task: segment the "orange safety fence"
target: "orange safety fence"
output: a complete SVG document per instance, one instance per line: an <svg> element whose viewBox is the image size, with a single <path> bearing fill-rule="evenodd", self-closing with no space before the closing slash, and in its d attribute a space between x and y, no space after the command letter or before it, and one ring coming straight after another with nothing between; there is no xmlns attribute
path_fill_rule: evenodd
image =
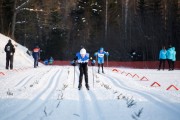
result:
<svg viewBox="0 0 180 120"><path fill-rule="evenodd" d="M135 61L123 62L119 61L121 62L115 61L109 61L108 63L108 67L124 67L133 68L148 69L146 68L151 69L158 69L159 65L159 61ZM59 61L57 60L53 62L53 65L70 65L70 61ZM175 64L175 69L180 69L180 61L176 61ZM166 61L165 65L165 69L168 69L168 64ZM107 67L106 61L104 64L105 67ZM91 66L90 63L89 66Z"/></svg>

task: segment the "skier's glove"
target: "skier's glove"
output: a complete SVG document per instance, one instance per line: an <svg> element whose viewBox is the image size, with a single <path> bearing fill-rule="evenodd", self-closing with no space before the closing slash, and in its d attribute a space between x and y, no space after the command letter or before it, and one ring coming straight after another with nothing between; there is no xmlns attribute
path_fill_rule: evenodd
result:
<svg viewBox="0 0 180 120"><path fill-rule="evenodd" d="M109 52L106 52L106 55L109 56Z"/></svg>
<svg viewBox="0 0 180 120"><path fill-rule="evenodd" d="M96 51L94 54L95 58L98 54Z"/></svg>
<svg viewBox="0 0 180 120"><path fill-rule="evenodd" d="M96 61L94 60L92 60L91 63L92 66L95 66Z"/></svg>
<svg viewBox="0 0 180 120"><path fill-rule="evenodd" d="M75 60L74 60L69 63L73 66L76 66L77 64Z"/></svg>

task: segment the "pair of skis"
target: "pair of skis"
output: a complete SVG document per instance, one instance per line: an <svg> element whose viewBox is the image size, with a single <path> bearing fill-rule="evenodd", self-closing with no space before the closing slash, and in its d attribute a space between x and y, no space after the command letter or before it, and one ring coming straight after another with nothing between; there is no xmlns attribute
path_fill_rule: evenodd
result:
<svg viewBox="0 0 180 120"><path fill-rule="evenodd" d="M77 89L80 90L81 90L82 86ZM87 90L89 90L89 87L86 87Z"/></svg>

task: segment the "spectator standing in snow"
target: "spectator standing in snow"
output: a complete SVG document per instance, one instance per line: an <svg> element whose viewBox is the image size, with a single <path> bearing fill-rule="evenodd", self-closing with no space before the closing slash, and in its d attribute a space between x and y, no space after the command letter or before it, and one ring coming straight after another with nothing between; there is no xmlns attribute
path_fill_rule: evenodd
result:
<svg viewBox="0 0 180 120"><path fill-rule="evenodd" d="M171 44L168 50L167 49L167 54L166 55L169 67L169 71L172 70L172 64L173 54L173 50Z"/></svg>
<svg viewBox="0 0 180 120"><path fill-rule="evenodd" d="M161 69L161 65L163 64L163 71L165 68L166 54L167 52L164 45L160 51L159 56L159 62L160 60L159 65L158 71L159 70Z"/></svg>
<svg viewBox="0 0 180 120"><path fill-rule="evenodd" d="M98 57L98 73L100 73L100 65L102 68L102 73L104 73L103 66L104 68L104 55L107 55L108 57L109 53L104 51L104 48L100 48L99 51L94 54L94 56Z"/></svg>
<svg viewBox="0 0 180 120"><path fill-rule="evenodd" d="M49 62L50 65L52 65L54 60L52 57L50 57Z"/></svg>
<svg viewBox="0 0 180 120"><path fill-rule="evenodd" d="M45 59L43 63L46 65L50 64L49 63L48 59Z"/></svg>
<svg viewBox="0 0 180 120"><path fill-rule="evenodd" d="M173 55L172 60L172 70L174 70L175 64L174 66L176 59L176 54L175 47L172 47L173 52L172 55Z"/></svg>
<svg viewBox="0 0 180 120"><path fill-rule="evenodd" d="M15 48L11 41L12 40L9 40L4 49L4 50L6 53L6 69L9 69L9 62L10 64L10 69L13 69L13 59L15 51Z"/></svg>
<svg viewBox="0 0 180 120"><path fill-rule="evenodd" d="M89 90L88 77L88 65L89 57L89 53L86 53L86 49L83 48L79 51L81 52L76 53L76 57L74 59L74 63L72 63L73 65L76 61L79 65L80 74L79 77L79 82L78 89L80 90L82 86L82 84L83 74L85 77L85 85L88 90Z"/></svg>
<svg viewBox="0 0 180 120"><path fill-rule="evenodd" d="M38 65L38 61L40 58L40 50L39 46L36 46L33 50L33 55L32 53L34 60L34 67L35 69Z"/></svg>

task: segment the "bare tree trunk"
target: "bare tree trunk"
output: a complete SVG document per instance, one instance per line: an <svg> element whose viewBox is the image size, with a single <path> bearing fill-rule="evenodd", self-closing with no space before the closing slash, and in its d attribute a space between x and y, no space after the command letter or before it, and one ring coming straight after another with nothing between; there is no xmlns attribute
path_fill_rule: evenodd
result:
<svg viewBox="0 0 180 120"><path fill-rule="evenodd" d="M16 24L16 18L17 14L20 10L22 8L27 5L30 1L31 1L33 0L28 0L20 5L20 6L17 7L17 0L15 0L14 3L14 7L13 16L11 29L12 31L11 32L11 36L14 40L15 36L14 36Z"/></svg>
<svg viewBox="0 0 180 120"><path fill-rule="evenodd" d="M105 42L107 42L107 31L108 27L107 29L108 25L108 0L106 0L106 6L105 19Z"/></svg>
<svg viewBox="0 0 180 120"><path fill-rule="evenodd" d="M11 33L12 31L11 35L12 39L16 38L14 36L16 21L16 17L17 13L16 8L17 0L15 0L14 5L14 9L12 21L12 28L11 26L12 30Z"/></svg>
<svg viewBox="0 0 180 120"><path fill-rule="evenodd" d="M17 13L15 12L13 13L12 26L12 33L11 36L13 40L15 38L14 35L16 23L16 17Z"/></svg>
<svg viewBox="0 0 180 120"><path fill-rule="evenodd" d="M0 32L3 33L4 31L3 27L4 29L3 25L4 27L3 23L4 25L3 20L3 4L2 6L3 2L4 1L0 1L0 19L1 17L0 22Z"/></svg>

